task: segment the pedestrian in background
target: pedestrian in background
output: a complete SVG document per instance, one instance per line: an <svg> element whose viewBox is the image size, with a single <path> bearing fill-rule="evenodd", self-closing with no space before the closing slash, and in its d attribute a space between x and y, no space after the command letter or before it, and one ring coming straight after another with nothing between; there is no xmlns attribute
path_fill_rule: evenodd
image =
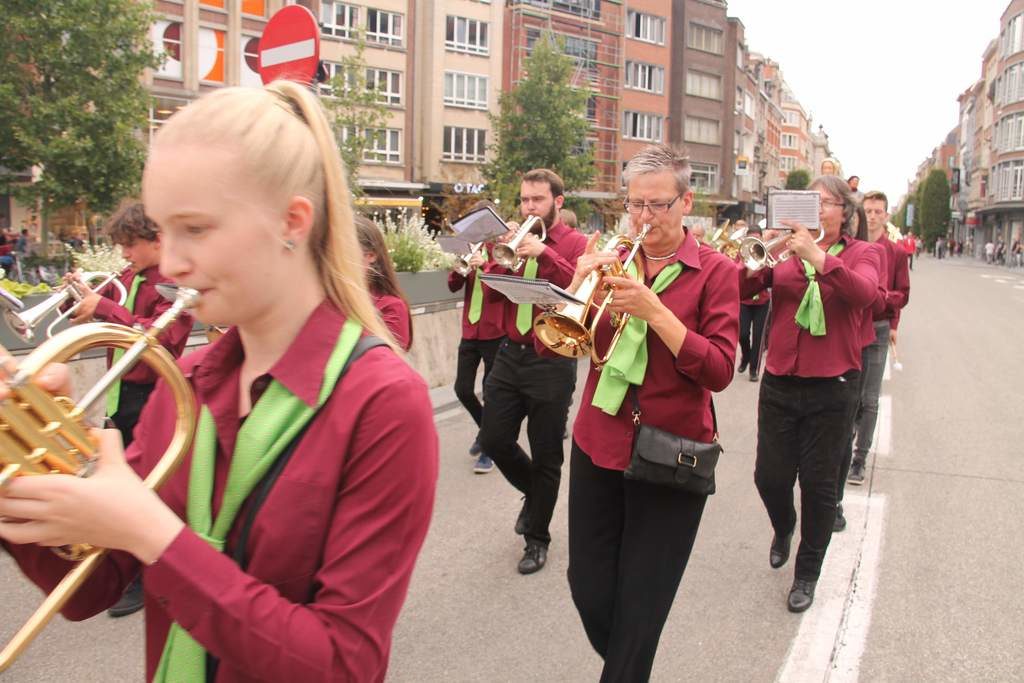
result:
<svg viewBox="0 0 1024 683"><path fill-rule="evenodd" d="M562 208L559 212L560 220L569 227L575 230L579 230L578 219L576 213L570 209Z"/></svg>
<svg viewBox="0 0 1024 683"><path fill-rule="evenodd" d="M383 321L399 346L406 351L410 350L413 340L413 328L410 308L406 297L399 285L394 265L389 253L380 228L370 219L360 214L356 214L355 223L358 239L362 252L369 289L375 305Z"/></svg>

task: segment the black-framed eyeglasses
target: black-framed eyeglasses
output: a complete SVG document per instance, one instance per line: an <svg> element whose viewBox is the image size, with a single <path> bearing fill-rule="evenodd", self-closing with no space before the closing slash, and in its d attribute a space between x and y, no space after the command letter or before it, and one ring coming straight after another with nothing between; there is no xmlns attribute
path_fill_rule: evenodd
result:
<svg viewBox="0 0 1024 683"><path fill-rule="evenodd" d="M645 202L631 201L627 199L623 201L624 209L631 214L641 214L645 208L649 209L652 214L659 214L667 212L683 195L678 195L670 201L666 202Z"/></svg>

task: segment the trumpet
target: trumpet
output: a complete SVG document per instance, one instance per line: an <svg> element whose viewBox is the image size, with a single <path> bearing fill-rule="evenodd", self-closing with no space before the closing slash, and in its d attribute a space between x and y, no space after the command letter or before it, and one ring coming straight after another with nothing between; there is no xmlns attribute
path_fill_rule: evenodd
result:
<svg viewBox="0 0 1024 683"><path fill-rule="evenodd" d="M604 251L615 251L630 250L626 260L592 272L585 278L575 293L576 297L585 303L567 305L559 311L547 311L538 316L533 325L533 331L542 344L550 350L565 357L578 358L590 355L598 370L605 364L613 351L629 316L625 315L612 322L617 328L606 353L602 356L596 352L595 337L598 323L605 308L613 296L610 291L598 308L591 323L587 325L587 319L605 275L625 276L650 228L650 224L644 224L642 231L635 239L621 234L614 236L604 247Z"/></svg>
<svg viewBox="0 0 1024 683"><path fill-rule="evenodd" d="M473 269L469 264L470 260L481 251L486 243L482 241L475 244L470 245L470 250L467 254L456 256L453 265L453 270L460 275L464 277L468 276Z"/></svg>
<svg viewBox="0 0 1024 683"><path fill-rule="evenodd" d="M523 223L513 238L509 242L496 244L493 250L494 259L500 265L513 271L517 271L523 267L525 260L517 257L516 250L527 234L533 231L538 222L540 230L539 235L541 241L546 240L546 227L543 220L538 216L530 215Z"/></svg>
<svg viewBox="0 0 1024 683"><path fill-rule="evenodd" d="M740 249L742 241L746 235L747 231L746 227L740 228L730 233L727 233L729 222L727 221L724 225L716 230L713 234L708 245L731 259L735 259Z"/></svg>
<svg viewBox="0 0 1024 683"><path fill-rule="evenodd" d="M68 283L58 288L51 296L29 309L17 311L5 307L3 315L11 330L25 342L32 342L36 335L36 326L52 312L58 309L71 299L75 299L76 303L58 316L46 329L46 337L53 338L56 326L73 315L84 298L73 283ZM128 294L123 284L117 279L121 273L91 272L83 272L79 275L86 284L96 281L100 281L93 288L90 284L90 292L97 293L109 284L113 284L119 293L119 304L124 305Z"/></svg>
<svg viewBox="0 0 1024 683"><path fill-rule="evenodd" d="M753 235L745 237L740 241L739 250L739 255L746 268L752 271L756 271L766 268L773 268L777 265L788 260L792 253L789 249L776 253L779 246L784 244L790 234L783 234L766 241L759 237ZM824 228L818 227L818 235L814 242L819 243L825 236ZM777 230L786 233L793 233L793 228L778 228Z"/></svg>
<svg viewBox="0 0 1024 683"><path fill-rule="evenodd" d="M159 344L158 338L162 331L186 309L198 303L198 293L191 289L157 285L162 295L174 298L174 304L145 331L110 323L87 323L64 331L45 341L17 366L9 383L11 396L0 403L0 488L14 476L45 476L56 473L86 477L93 473L97 447L86 426L85 415L104 395L106 391L139 361L145 362L165 381L175 400L177 413L174 433L162 457L144 481L146 487L156 490L169 478L190 448L194 433L197 411L190 385L170 353ZM82 544L53 549L62 557L79 562L68 573L0 653L0 672L7 669L99 566L108 550ZM54 397L36 385L34 379L42 369L52 363L64 362L83 351L107 347L124 349L125 353L76 404L68 397Z"/></svg>

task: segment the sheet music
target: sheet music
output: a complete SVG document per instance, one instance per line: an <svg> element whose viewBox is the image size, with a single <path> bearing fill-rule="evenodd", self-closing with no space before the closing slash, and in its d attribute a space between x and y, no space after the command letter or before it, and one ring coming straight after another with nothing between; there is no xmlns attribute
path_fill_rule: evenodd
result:
<svg viewBox="0 0 1024 683"><path fill-rule="evenodd" d="M512 276L492 274L480 274L480 281L501 293L514 303L519 304L552 305L573 303L582 305L586 303L563 289L543 279L527 279L517 276Z"/></svg>
<svg viewBox="0 0 1024 683"><path fill-rule="evenodd" d="M460 236L439 235L436 239L438 245L444 252L455 255L463 255L468 254L471 250L472 245Z"/></svg>
<svg viewBox="0 0 1024 683"><path fill-rule="evenodd" d="M811 230L819 227L820 196L819 191L793 190L770 190L768 195L767 224L768 228L776 228L781 227L781 220L790 220L799 222Z"/></svg>
<svg viewBox="0 0 1024 683"><path fill-rule="evenodd" d="M475 243L483 241L489 241L506 233L508 229L503 220L489 207L482 208L469 213L455 221L452 226L456 236L470 243Z"/></svg>

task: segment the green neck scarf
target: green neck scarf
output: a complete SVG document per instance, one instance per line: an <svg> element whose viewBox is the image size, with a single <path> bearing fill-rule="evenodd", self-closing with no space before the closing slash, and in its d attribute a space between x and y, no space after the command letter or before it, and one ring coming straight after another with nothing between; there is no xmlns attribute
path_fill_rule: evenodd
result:
<svg viewBox="0 0 1024 683"><path fill-rule="evenodd" d="M121 381L117 380L108 391L106 397L107 404L106 411L106 416L112 416L118 411L121 385ZM146 278L138 272L133 279L124 305L130 312L134 314L134 307L139 287ZM124 350L120 349L115 349L112 356L112 365L118 361L124 354Z"/></svg>
<svg viewBox="0 0 1024 683"><path fill-rule="evenodd" d="M474 274L474 279L470 301L470 305L467 316L468 320L471 324L476 324L480 319L482 314L483 300L483 294L482 285L479 275L479 267ZM481 254L486 262L488 255L486 248L482 248Z"/></svg>
<svg viewBox="0 0 1024 683"><path fill-rule="evenodd" d="M807 261L801 259L808 285L806 289L802 300L795 315L795 321L797 325L809 331L812 336L826 336L826 323L819 285L816 279L816 272L813 266ZM845 247L844 243L838 242L827 249L827 254L838 255Z"/></svg>
<svg viewBox="0 0 1024 683"><path fill-rule="evenodd" d="M217 437L213 418L207 406L202 406L193 452L187 499L188 527L218 551L223 551L227 536L243 503L281 453L330 396L342 370L362 332L362 326L349 318L344 325L335 347L327 363L316 407L311 407L274 379L255 405L239 431L220 508L216 520L212 520L212 501ZM154 682L206 681L206 651L178 623L172 623Z"/></svg>
<svg viewBox="0 0 1024 683"><path fill-rule="evenodd" d="M524 335L528 334L532 326L533 318L531 304L519 304L517 308L516 321L516 327L519 332ZM523 279L535 279L538 269L538 264L535 258L532 257L527 260L524 270Z"/></svg>
<svg viewBox="0 0 1024 683"><path fill-rule="evenodd" d="M648 360L646 341L648 322L631 315L613 352L601 371L599 379L591 404L609 415L617 415L630 385L640 385L643 381L646 371ZM656 277L651 289L655 294L659 294L671 284L683 271L683 265L677 261L663 268ZM631 273L636 272L631 265Z"/></svg>

